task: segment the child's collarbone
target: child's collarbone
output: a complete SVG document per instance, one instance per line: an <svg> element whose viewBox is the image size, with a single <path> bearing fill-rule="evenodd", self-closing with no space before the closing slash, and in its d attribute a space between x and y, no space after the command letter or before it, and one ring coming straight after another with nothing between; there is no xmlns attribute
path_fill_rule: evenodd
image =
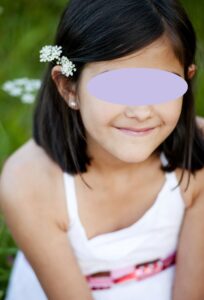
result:
<svg viewBox="0 0 204 300"><path fill-rule="evenodd" d="M88 239L95 237L95 236L120 230L129 227L139 221L154 204L158 194L165 182L164 173L162 176L158 176L158 179L150 184L138 190L131 189L122 195L112 192L107 193L104 191L103 195L98 195L97 192L90 192L85 190L78 183L76 187L77 191L78 212L81 223L85 230ZM189 184L189 187L185 193L186 176L179 187L184 203L186 207L190 205L193 191L192 185L193 181L191 180ZM180 178L181 170L177 169L176 171L177 181Z"/></svg>

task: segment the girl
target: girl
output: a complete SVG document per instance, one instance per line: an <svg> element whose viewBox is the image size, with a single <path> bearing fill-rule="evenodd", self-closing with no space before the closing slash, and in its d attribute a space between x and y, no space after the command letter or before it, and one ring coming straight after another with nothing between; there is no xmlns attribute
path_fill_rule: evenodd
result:
<svg viewBox="0 0 204 300"><path fill-rule="evenodd" d="M204 188L202 184L204 177L204 139L195 117L193 90L193 78L195 70L196 36L191 23L180 3L175 0L96 0L71 0L63 13L53 47L45 47L41 53L41 60L50 62L40 90L34 114L33 137L5 162L1 177L1 208L8 226L20 249L15 261L7 293L6 300L64 300L99 299L188 300L204 300L204 241L202 237L204 226ZM188 82L188 91L180 98L160 104L133 106L104 102L88 93L86 86L92 77L104 71L125 68L153 68L176 73ZM133 135L117 128L132 128L136 131ZM147 127L154 128L147 133L136 132Z"/></svg>

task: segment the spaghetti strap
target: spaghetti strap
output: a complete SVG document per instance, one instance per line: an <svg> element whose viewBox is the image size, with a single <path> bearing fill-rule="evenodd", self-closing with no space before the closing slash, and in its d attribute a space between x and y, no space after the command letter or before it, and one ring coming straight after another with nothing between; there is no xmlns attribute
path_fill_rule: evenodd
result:
<svg viewBox="0 0 204 300"><path fill-rule="evenodd" d="M65 195L67 208L69 215L70 226L73 224L76 219L78 214L77 207L76 199L75 194L74 183L74 179L72 175L71 175L66 172L64 172L63 175L65 191Z"/></svg>
<svg viewBox="0 0 204 300"><path fill-rule="evenodd" d="M163 151L162 153L161 151L160 155L160 159L162 163L163 166L164 164L164 166L168 164L168 161Z"/></svg>

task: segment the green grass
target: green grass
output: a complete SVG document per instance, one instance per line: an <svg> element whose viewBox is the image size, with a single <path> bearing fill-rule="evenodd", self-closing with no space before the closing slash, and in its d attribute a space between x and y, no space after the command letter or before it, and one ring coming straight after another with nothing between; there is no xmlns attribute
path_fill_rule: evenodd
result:
<svg viewBox="0 0 204 300"><path fill-rule="evenodd" d="M40 79L45 65L39 63L39 51L42 46L46 44L52 43L59 16L62 11L66 1L62 0L34 0L30 1L24 0L2 0L0 4L0 35L1 39L0 56L1 60L0 77L0 86L6 81L23 77ZM0 171L6 158L31 137L31 132L33 104L27 104L23 103L16 97L11 97L0 88ZM187 10L194 25L198 36L198 49L197 58L199 65L197 77L196 100L196 113L204 117L204 107L203 103L204 91L204 58L204 26L202 13L204 8L204 1L199 1L183 0L182 2ZM4 221L2 215L0 215L0 300L4 299L5 293L12 265L12 257L14 258L18 249Z"/></svg>
<svg viewBox="0 0 204 300"><path fill-rule="evenodd" d="M0 56L1 60L0 77L0 87L6 81L24 77L32 79L40 79L43 71L44 65L39 63L39 49L46 44L52 43L58 20L58 18L62 11L66 2L65 0L43 0L39 1L35 0L30 1L24 0L19 0L15 1L9 0L2 0L0 3L0 33L1 39ZM31 137L31 132L33 104L26 104L21 102L18 97L11 97L0 88L0 171L6 158ZM5 295L5 291L7 286L12 266L12 260L15 256L18 248L1 214L0 215L0 300L4 299Z"/></svg>

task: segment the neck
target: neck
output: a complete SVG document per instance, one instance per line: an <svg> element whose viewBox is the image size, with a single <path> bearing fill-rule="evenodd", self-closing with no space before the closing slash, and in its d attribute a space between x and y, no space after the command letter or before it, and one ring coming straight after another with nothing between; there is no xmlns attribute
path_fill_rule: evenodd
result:
<svg viewBox="0 0 204 300"><path fill-rule="evenodd" d="M149 174L149 170L158 160L158 153L154 153L144 160L134 163L128 163L120 160L116 158L109 153L107 153L104 149L100 149L100 151L95 151L93 156L91 152L88 153L93 159L90 166L88 168L87 177L92 178L93 181L102 182L107 187L113 187L111 188L117 187L121 184L125 182L129 183L130 182L137 181L138 185L144 183L145 174Z"/></svg>

